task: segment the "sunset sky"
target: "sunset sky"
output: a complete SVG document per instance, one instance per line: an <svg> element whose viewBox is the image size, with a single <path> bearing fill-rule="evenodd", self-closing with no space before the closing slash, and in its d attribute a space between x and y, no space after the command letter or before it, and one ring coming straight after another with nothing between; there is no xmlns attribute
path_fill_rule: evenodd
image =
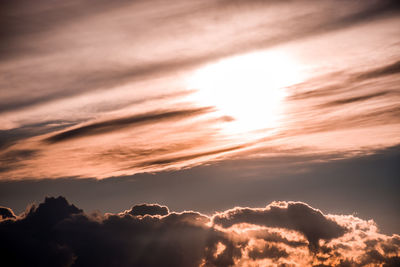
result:
<svg viewBox="0 0 400 267"><path fill-rule="evenodd" d="M1 257L9 260L11 266L26 266L29 259L38 266L364 266L399 266L400 262L400 18L400 2L396 0L333 1L287 0L115 0L53 0L2 0L0 12L0 207ZM94 260L89 255L106 253L110 253ZM157 261L148 255L150 250L158 256ZM112 242L113 250L106 249ZM97 225L93 231L89 225Z"/></svg>

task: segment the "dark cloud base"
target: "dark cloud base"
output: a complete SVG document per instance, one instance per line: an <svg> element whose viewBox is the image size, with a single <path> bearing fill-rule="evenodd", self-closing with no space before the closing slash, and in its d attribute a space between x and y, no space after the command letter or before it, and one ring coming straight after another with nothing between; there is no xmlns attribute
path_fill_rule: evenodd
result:
<svg viewBox="0 0 400 267"><path fill-rule="evenodd" d="M352 216L326 215L304 203L298 202L274 202L264 208L236 208L210 216L191 211L177 213L157 204L140 204L118 214L85 214L80 208L68 203L64 197L49 197L38 206L32 205L22 214L16 217L9 208L0 208L1 215L0 228L0 253L2 266L186 266L255 266L250 264L256 264L272 266L362 266L369 264L376 266L400 266L400 236L396 235L388 236L380 234L372 222L367 222Z"/></svg>

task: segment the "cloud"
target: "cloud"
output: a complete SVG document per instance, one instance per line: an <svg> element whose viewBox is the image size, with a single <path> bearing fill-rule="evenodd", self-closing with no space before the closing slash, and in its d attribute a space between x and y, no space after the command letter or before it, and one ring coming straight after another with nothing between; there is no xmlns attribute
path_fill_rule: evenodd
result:
<svg viewBox="0 0 400 267"><path fill-rule="evenodd" d="M266 244L265 246L260 249L254 249L250 251L249 252L249 257L254 260L266 258L273 259L285 258L289 256L289 255L286 251L275 246L270 244Z"/></svg>
<svg viewBox="0 0 400 267"><path fill-rule="evenodd" d="M298 231L305 235L310 244L313 248L317 248L319 240L322 239L328 240L342 236L345 232L346 229L330 219L325 217L320 211L312 208L306 204L299 202L284 202L280 203L278 202L270 205L263 209L239 208L232 209L220 214L216 215L213 219L214 224L227 228L237 224L245 223L258 225L262 226L284 228Z"/></svg>
<svg viewBox="0 0 400 267"><path fill-rule="evenodd" d="M0 231L4 237L1 246L2 260L9 266L15 265L56 266L95 266L198 266L203 258L207 257L211 260L213 256L208 254L212 253L217 242L225 243L227 247L233 246L222 234L207 226L210 218L195 212L169 213L164 216L137 216L129 214L114 215L114 214L91 216L85 214L74 206L67 203L64 198L46 198L44 203L40 204L38 208L33 207L25 217L13 223L1 223ZM227 254L226 258L231 258L232 256ZM232 252L227 250L224 255Z"/></svg>
<svg viewBox="0 0 400 267"><path fill-rule="evenodd" d="M248 208L237 208L223 212L210 217L194 211L175 212L169 211L167 207L156 204L143 204L133 206L131 210L117 214L87 214L61 197L55 198L49 197L38 206L33 205L23 214L12 220L4 220L0 222L0 233L2 237L0 255L6 266L175 266L243 266L259 264L273 266L283 265L291 263L300 266L338 266L370 264L387 264L384 266L394 266L399 263L400 243L400 235L389 236L379 234L374 223L351 216L335 215L325 215L304 203L296 202L275 202L262 209ZM215 223L222 218L232 220L242 225L232 228L221 228ZM310 251L305 245L311 237L323 237L324 241ZM241 220L231 212L235 210L237 215L245 211L252 213L250 220ZM306 230L301 226L293 226L309 223ZM265 220L279 222L275 224L265 223ZM256 219L256 212L263 215ZM319 227L328 227L324 231Z"/></svg>
<svg viewBox="0 0 400 267"><path fill-rule="evenodd" d="M2 180L69 176L106 178L110 176L129 175L145 171L155 172L167 169L177 169L210 162L224 152L223 148L237 150L236 145L266 137L258 146L283 148L276 153L287 155L289 150L300 149L309 153L335 153L339 151L359 150L368 154L372 149L394 146L398 143L399 112L396 75L400 66L393 47L397 41L395 27L400 6L396 0L367 0L355 3L344 1L241 1L212 0L208 1L172 1L167 4L161 1L101 1L95 6L88 0L75 1L70 3L19 0L5 3L0 15L0 56L5 59L0 63L0 68L4 74L0 79L0 110L1 116L0 146L5 154L10 150L30 150L41 151L33 158L20 158L17 170L11 162L3 167ZM214 105L208 97L199 99L194 92L201 92L201 88L189 88L186 80L199 68L236 55L254 52L261 49L286 56L299 66L299 74L306 79L301 85L293 85L295 89L281 88L285 93L279 107L280 115L258 113L254 118L245 118L242 123L234 114L254 108L249 106L252 99L238 104L235 112L218 108L196 112L198 107ZM163 121L173 122L184 117L184 113L194 119L173 127ZM59 127L40 126L47 121L67 122ZM253 134L246 124L258 124L263 130ZM277 121L276 125L264 124L264 116ZM327 140L326 133L338 143L334 148ZM150 127L136 128L132 134L131 128L145 124ZM227 105L233 99L226 93ZM328 74L320 79L315 78L322 73ZM242 153L243 158L254 155ZM375 57L373 51L378 51L380 56ZM102 137L102 146L96 145ZM357 138L369 134L369 138Z"/></svg>
<svg viewBox="0 0 400 267"><path fill-rule="evenodd" d="M365 72L357 75L356 78L359 79L367 79L378 78L382 76L392 75L400 73L400 61L397 61L390 64L368 71Z"/></svg>
<svg viewBox="0 0 400 267"><path fill-rule="evenodd" d="M16 217L11 209L6 207L1 207L0 205L0 215L1 219L16 218Z"/></svg>
<svg viewBox="0 0 400 267"><path fill-rule="evenodd" d="M66 121L59 120L55 121L45 121L40 123L24 125L24 126L17 128L5 130L0 130L0 148L5 149L11 146L21 140L35 136L50 133L48 132L59 131L65 128L70 127L79 122Z"/></svg>
<svg viewBox="0 0 400 267"><path fill-rule="evenodd" d="M102 0L94 7L89 0L83 0L70 3L65 3L42 1L37 1L34 6L28 1L24 0L12 1L4 1L2 10L0 36L3 41L0 47L1 56L7 59L11 57L20 57L30 53L43 53L56 48L51 47L41 48L27 42L21 42L21 37L25 39L42 37L48 35L54 35L57 31L78 21L84 21L88 18L102 15L106 12L117 12L121 13L125 10L133 10L140 14L148 10L149 6L140 3L144 1L115 1L111 2ZM232 12L254 8L270 8L276 6L284 6L288 4L298 4L291 1L235 1L217 0L200 3L193 1L189 4L183 5L178 1L169 5L171 10L158 10L153 7L153 12L158 13L160 20L167 24L171 19L178 20L188 16L201 18L205 13L214 12L224 13L223 11L227 10ZM342 8L346 16L340 17L331 10L336 1L327 1L321 6L329 19L333 16L339 18L334 22L334 27L321 17L316 17L314 21L325 24L322 30L344 27L362 21L369 20L377 16L390 15L399 9L398 1L393 0L383 0L378 2L372 1L364 1L363 5L348 4L344 1L340 1L341 6L335 8ZM306 1L297 1L299 5L312 7L316 2ZM45 16L47 21L42 20Z"/></svg>
<svg viewBox="0 0 400 267"><path fill-rule="evenodd" d="M102 134L113 131L121 129L125 127L131 127L145 124L150 123L154 123L167 120L176 120L184 118L201 114L211 110L210 108L196 108L198 109L177 110L169 111L155 112L144 114L136 115L128 117L120 118L99 122L94 123L87 125L82 126L69 130L59 133L47 138L46 141L52 143L56 143L73 139L93 135Z"/></svg>
<svg viewBox="0 0 400 267"><path fill-rule="evenodd" d="M83 0L66 3L54 2L49 2L45 0L38 0L33 6L29 1L23 0L15 1L1 1L2 4L0 24L0 38L5 41L0 44L0 56L6 59L17 56L23 56L30 52L40 53L45 51L45 49L33 49L32 44L28 44L20 41L20 36L26 36L31 37L55 32L59 28L80 19L103 12L112 10L116 8L123 8L128 4L127 1L115 1L111 2L102 0L98 1L98 5L91 5L89 0ZM42 20L43 16L47 20Z"/></svg>
<svg viewBox="0 0 400 267"><path fill-rule="evenodd" d="M103 67L100 71L95 65L88 69L82 67L78 68L75 66L64 72L55 72L54 70L43 69L39 71L34 69L20 69L14 71L26 71L22 77L16 77L10 74L11 77L0 81L5 87L11 87L14 89L5 93L4 98L0 100L0 113L5 113L15 111L34 106L38 106L57 101L58 100L71 98L90 93L103 92L114 88L115 87L133 83L142 80L153 78L155 79L188 68L200 65L219 57L215 55L203 55L187 58L175 58L152 62L144 62L122 68L121 66ZM24 92L28 86L31 92L26 92L23 98L16 96L14 92ZM130 102L139 102L135 99ZM183 93L177 92L176 95ZM35 83L31 82L34 79Z"/></svg>
<svg viewBox="0 0 400 267"><path fill-rule="evenodd" d="M0 45L0 55L12 62L24 56L29 57L45 56L54 57L50 62L43 61L24 64L16 68L7 68L7 79L1 82L4 88L14 88L3 97L0 107L0 113L13 111L58 100L64 98L68 98L99 89L106 90L112 87L145 78L164 76L208 63L220 58L280 44L345 28L361 22L365 22L380 16L396 14L399 10L397 1L366 1L361 5L349 4L342 0L339 6L336 1L328 1L317 5L310 1L300 1L296 3L277 1L214 1L201 5L194 1L184 6L178 1L161 10L151 7L151 14L157 14L156 19L148 14L150 7L139 2L115 1L111 3L102 0L95 8L90 1L85 0L72 3L65 3L41 1L33 6L28 0L4 5L0 34L3 41ZM125 50L125 43L136 42L135 38L126 40L130 34L142 36L143 47L157 45L156 49L167 47L161 57L156 56L152 58L151 52L147 52L151 61L133 59L128 63L121 61L94 63L105 54L112 53L114 47L108 47L108 42L98 47L98 40L102 40L106 34L115 39L115 47L121 46ZM243 20L243 31L249 34L231 34L229 20L231 14L246 13L253 13L255 9L264 9L268 12L285 10L285 6L290 4L296 7L296 12L277 23L264 18L255 12L254 21ZM206 24L213 23L213 18L210 14L227 18L227 24L215 25L215 30L211 32L199 31L199 36L205 40L213 40L221 34L223 39L229 40L210 49L198 43L192 44L193 33L199 30L195 27L188 27L184 31L180 25L186 24L190 25L193 21ZM195 51L187 55L176 55L177 47L160 38L166 33L181 31L177 38L182 44L189 43L184 49ZM106 14L122 20L122 26L109 23L99 22ZM124 20L128 10L144 21ZM79 53L89 46L96 59L92 59L90 55ZM150 26L159 23L165 26L157 30ZM16 91L25 92L23 99L12 92ZM84 29L83 33L74 29L74 22L79 24L79 29ZM93 64L79 64L82 57ZM266 27L275 29L267 34ZM61 55L71 55L66 61ZM141 48L136 54L144 53ZM57 65L66 65L59 69ZM315 13L315 6L320 9ZM134 24L142 25L139 29ZM136 47L128 47L134 51Z"/></svg>
<svg viewBox="0 0 400 267"><path fill-rule="evenodd" d="M27 149L19 149L21 150L15 149L17 150L10 150L2 154L0 154L0 173L2 172L6 172L17 168L22 166L23 165L22 161L32 158L37 155L38 151L37 150Z"/></svg>
<svg viewBox="0 0 400 267"><path fill-rule="evenodd" d="M244 145L240 145L214 150L208 151L181 156L165 158L155 160L151 161L146 161L142 163L139 163L138 166L145 167L169 165L169 164L192 160L198 158L215 155L221 154L238 150L245 148L252 144L242 144Z"/></svg>
<svg viewBox="0 0 400 267"><path fill-rule="evenodd" d="M349 104L357 102L359 102L367 100L371 100L371 99L387 95L390 92L388 92L382 91L384 92L379 92L366 95L358 96L336 100L322 105L324 107L330 107L340 105Z"/></svg>
<svg viewBox="0 0 400 267"><path fill-rule="evenodd" d="M159 215L163 216L168 214L170 212L169 211L168 207L159 205L157 204L142 204L140 205L136 205L131 208L127 213L132 215L137 216L142 215L140 216L149 215Z"/></svg>

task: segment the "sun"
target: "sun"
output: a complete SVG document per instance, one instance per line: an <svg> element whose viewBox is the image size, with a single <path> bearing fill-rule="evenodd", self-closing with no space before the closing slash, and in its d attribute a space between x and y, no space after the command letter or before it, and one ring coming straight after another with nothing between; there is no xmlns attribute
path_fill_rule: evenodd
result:
<svg viewBox="0 0 400 267"><path fill-rule="evenodd" d="M301 82L302 78L300 64L283 52L275 51L263 51L246 54L224 59L196 70L187 80L187 87L195 92L190 98L199 105L214 106L221 115L233 118L225 128L232 132L245 132L263 129L272 129L278 126L283 113L284 100L287 94L285 88L291 85Z"/></svg>

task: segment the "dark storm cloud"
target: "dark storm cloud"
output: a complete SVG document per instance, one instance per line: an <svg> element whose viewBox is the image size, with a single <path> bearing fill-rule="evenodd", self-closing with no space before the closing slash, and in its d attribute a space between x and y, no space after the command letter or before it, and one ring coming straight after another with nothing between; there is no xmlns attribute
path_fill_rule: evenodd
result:
<svg viewBox="0 0 400 267"><path fill-rule="evenodd" d="M326 217L318 210L314 209L304 203L290 202L285 206L269 206L264 209L238 208L227 211L214 217L213 222L216 224L226 228L235 225L235 224L246 223L272 227L285 228L295 230L303 233L310 243L313 248L317 248L320 239L324 239L328 240L342 236L346 231L346 229L330 219Z"/></svg>
<svg viewBox="0 0 400 267"><path fill-rule="evenodd" d="M38 206L33 205L23 214L17 218L0 221L0 254L3 264L10 266L126 266L169 266L173 267L208 266L241 266L247 262L257 263L257 260L270 260L276 264L284 264L286 260L300 263L304 261L303 255L310 258L305 261L340 267L337 263L346 261L356 264L383 264L398 263L398 256L400 245L400 237L395 235L390 237L373 233L373 227L366 222L349 216L347 234L351 240L363 240L363 244L357 243L354 247L357 251L358 256L345 256L345 250L351 250L354 244L340 245L347 241L338 235L332 236L334 247L330 246L329 242L315 248L314 253L310 254L301 247L294 253L283 238L276 238L272 241L254 236L251 232L258 232L259 237L270 231L264 228L238 233L215 228L209 224L211 218L196 212L188 211L180 213L170 212L167 207L153 204L143 204L132 208L140 211L133 214L125 213L103 215L96 213L88 215L75 206L70 204L62 197L49 197ZM304 221L310 223L307 233L315 229L317 235L321 235L318 222L307 220L309 209L333 223L343 223L340 216L328 219L321 213L303 203L285 203L289 205L304 205L300 208L303 212L290 219L300 221L304 215ZM283 235L293 227L284 224L272 226ZM276 220L282 220L282 214L271 214L271 218L276 215ZM216 216L225 216L234 210L229 210ZM261 210L247 208L257 213ZM329 255L328 259L318 255ZM7 209L8 218L12 212ZM365 247L365 251L360 251L360 247ZM362 234L356 229L363 229ZM336 263L329 265L329 260ZM7 210L3 207L0 211Z"/></svg>
<svg viewBox="0 0 400 267"><path fill-rule="evenodd" d="M94 123L69 130L56 134L46 139L46 141L52 143L56 143L82 137L106 133L121 129L125 127L132 127L146 124L159 122L169 120L177 120L205 113L211 110L210 108L199 108L195 109L180 110L166 111L162 111L136 115L129 117L120 118Z"/></svg>

